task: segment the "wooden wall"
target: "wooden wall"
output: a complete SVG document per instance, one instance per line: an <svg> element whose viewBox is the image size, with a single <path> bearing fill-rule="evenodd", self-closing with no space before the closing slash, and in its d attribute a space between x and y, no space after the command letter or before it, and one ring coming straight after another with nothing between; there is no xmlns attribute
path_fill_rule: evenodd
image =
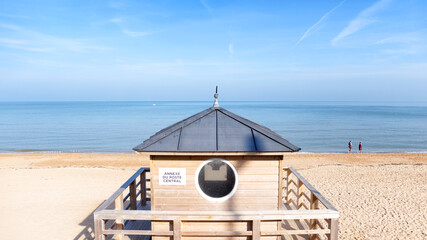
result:
<svg viewBox="0 0 427 240"><path fill-rule="evenodd" d="M228 161L235 167L238 174L239 181L237 190L231 198L222 203L213 203L203 198L198 192L195 185L195 173L200 164L213 157L193 156L152 156L151 167L151 177L152 189L151 204L152 210L177 211L196 211L200 210L221 211L270 210L277 210L279 205L279 167L281 157L277 156L217 156ZM186 168L186 185L181 186L175 185L159 185L159 168Z"/></svg>
<svg viewBox="0 0 427 240"><path fill-rule="evenodd" d="M274 156L151 156L151 182L152 186L151 205L152 210L171 211L238 211L277 210L279 206L279 184L282 155ZM230 162L235 168L238 174L238 187L234 195L229 199L221 203L214 203L207 200L200 195L197 190L195 184L195 173L200 164L211 158L221 158ZM198 229L200 231L246 231L251 230L251 226L246 223L234 223L226 222L206 223L188 222L182 224L182 231ZM176 185L159 185L159 168L186 168L186 185L182 186ZM167 230L171 228L170 224L152 221L152 230ZM277 223L263 223L263 229L277 230ZM232 237L216 237L215 240L224 239L251 239L248 237L242 237L238 238ZM154 237L155 240L162 239L171 239L168 237ZM268 237L262 239L277 239L277 237ZM182 238L185 239L199 239L197 238Z"/></svg>

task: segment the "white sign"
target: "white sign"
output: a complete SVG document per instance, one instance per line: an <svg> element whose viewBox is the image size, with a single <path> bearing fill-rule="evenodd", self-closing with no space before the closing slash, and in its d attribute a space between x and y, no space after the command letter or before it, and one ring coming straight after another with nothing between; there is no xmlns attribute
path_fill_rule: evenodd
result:
<svg viewBox="0 0 427 240"><path fill-rule="evenodd" d="M159 184L162 185L186 185L186 169L184 168L159 168Z"/></svg>

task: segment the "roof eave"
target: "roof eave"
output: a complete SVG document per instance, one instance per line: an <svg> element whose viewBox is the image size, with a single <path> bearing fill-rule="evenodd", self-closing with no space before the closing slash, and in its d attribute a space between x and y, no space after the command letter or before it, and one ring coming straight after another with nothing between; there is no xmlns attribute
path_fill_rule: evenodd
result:
<svg viewBox="0 0 427 240"><path fill-rule="evenodd" d="M197 152L193 151L189 152L185 152L179 151L181 152L173 151L163 151L159 152L151 151L136 151L137 154L146 155L153 155L174 156L216 156L220 155L227 156L260 156L264 155L267 156L280 155L289 154L293 154L297 153L297 151L275 152L268 152L264 151L260 152L238 151L226 151L222 152L218 151L213 152L205 151L201 151Z"/></svg>

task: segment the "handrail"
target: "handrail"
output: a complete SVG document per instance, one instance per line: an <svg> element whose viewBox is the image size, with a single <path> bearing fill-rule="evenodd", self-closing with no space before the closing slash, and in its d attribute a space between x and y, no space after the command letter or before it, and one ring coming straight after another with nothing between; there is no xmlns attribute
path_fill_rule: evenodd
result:
<svg viewBox="0 0 427 240"><path fill-rule="evenodd" d="M317 209L315 210L287 210L265 211L240 211L236 212L226 211L151 211L137 210L133 211L119 210L103 210L94 214L94 220L99 224L97 229L101 236L108 235L140 235L163 236L173 236L173 239L181 239L181 237L188 237L192 236L203 237L209 237L230 236L234 237L245 236L252 236L252 239L258 240L263 236L276 236L289 235L308 234L312 236L319 234L326 234L331 236L331 239L337 239L337 229L327 228L291 229L263 230L260 226L261 222L269 222L274 221L279 223L284 220L329 219L335 221L338 217L338 212L327 209ZM246 222L253 225L252 230L248 231L239 230L235 231L187 231L183 231L180 225L184 222L193 222L197 221L219 222L223 221ZM113 220L114 221L119 219L128 221L135 220L154 220L158 222L167 222L172 223L171 230L167 231L161 230L146 230L110 228L105 228L105 221ZM103 237L98 237L98 239L106 239Z"/></svg>
<svg viewBox="0 0 427 240"><path fill-rule="evenodd" d="M139 210L130 211L128 210L105 210L96 212L94 219L105 219L112 220L119 217L128 220L150 220L154 219L158 221L170 221L178 217L183 220L188 221L210 220L213 221L245 221L252 220L255 218L266 221L271 220L308 219L338 218L339 214L335 211L327 209L317 209L315 210L286 210L264 211L161 211Z"/></svg>
<svg viewBox="0 0 427 240"><path fill-rule="evenodd" d="M105 209L113 203L118 196L124 192L127 188L142 172L151 170L149 169L151 168L140 168L137 172L126 181L117 191L113 193L113 195L109 198L94 211L96 212Z"/></svg>
<svg viewBox="0 0 427 240"><path fill-rule="evenodd" d="M314 188L305 178L292 167L285 167L282 169L289 169L299 180L303 185L305 185L312 194L328 209L335 211L338 211L334 206L321 195L319 191Z"/></svg>

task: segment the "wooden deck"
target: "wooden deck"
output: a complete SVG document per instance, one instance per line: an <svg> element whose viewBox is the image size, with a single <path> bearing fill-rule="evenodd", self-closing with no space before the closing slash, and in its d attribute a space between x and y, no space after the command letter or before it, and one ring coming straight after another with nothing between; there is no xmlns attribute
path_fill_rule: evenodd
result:
<svg viewBox="0 0 427 240"><path fill-rule="evenodd" d="M94 212L95 240L116 239L150 239L150 236L164 236L174 240L191 238L196 239L211 239L217 237L228 237L232 239L338 239L338 221L339 213L323 196L294 169L290 167L284 167L282 177L282 196L283 208L275 211L154 211L150 210L150 192L149 169L141 168L106 201ZM209 231L204 230L200 231L186 227L188 223L194 222L213 223L218 222L245 223L248 229L239 229L228 231L213 230ZM151 230L151 220L168 223L170 227L166 230ZM274 231L264 227L272 222L276 222L278 227Z"/></svg>
<svg viewBox="0 0 427 240"><path fill-rule="evenodd" d="M132 221L128 221L125 225L125 230L142 230L151 231L151 221L149 220L138 220L140 221L130 220ZM130 240L150 240L151 238L151 236L147 235L146 236L142 235L131 235L129 236L128 236ZM148 203L145 207L139 206L138 210L151 210L151 204Z"/></svg>

